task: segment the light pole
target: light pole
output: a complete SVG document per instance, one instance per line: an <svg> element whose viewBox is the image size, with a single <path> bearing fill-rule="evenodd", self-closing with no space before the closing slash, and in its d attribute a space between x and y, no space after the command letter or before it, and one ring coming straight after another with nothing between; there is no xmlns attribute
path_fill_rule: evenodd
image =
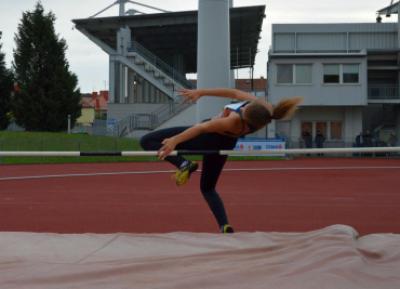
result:
<svg viewBox="0 0 400 289"><path fill-rule="evenodd" d="M229 14L230 0L199 0L198 23L198 38L197 69L198 75L197 88L204 88L230 87L231 80L230 71L230 45ZM216 115L229 100L222 98L203 97L197 103L197 122L198 122Z"/></svg>

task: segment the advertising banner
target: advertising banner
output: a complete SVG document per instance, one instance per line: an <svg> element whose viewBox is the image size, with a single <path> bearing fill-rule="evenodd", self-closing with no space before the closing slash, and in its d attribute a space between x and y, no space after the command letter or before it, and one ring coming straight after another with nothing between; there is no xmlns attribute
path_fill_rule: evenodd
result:
<svg viewBox="0 0 400 289"><path fill-rule="evenodd" d="M286 144L284 140L282 139L270 139L250 138L246 138L242 139L239 139L234 150L246 152L250 151L265 150L273 150L284 149L286 148ZM286 156L283 154L271 154L271 156Z"/></svg>

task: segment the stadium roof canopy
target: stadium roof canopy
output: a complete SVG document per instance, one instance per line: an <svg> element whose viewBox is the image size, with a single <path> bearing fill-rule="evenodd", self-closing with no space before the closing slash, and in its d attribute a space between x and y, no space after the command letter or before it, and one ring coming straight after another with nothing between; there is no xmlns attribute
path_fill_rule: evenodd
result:
<svg viewBox="0 0 400 289"><path fill-rule="evenodd" d="M181 12L176 12L125 16L78 19L73 20L78 30L83 30L91 36L96 38L104 42L109 46L115 49L117 32L120 27L130 27L132 35L132 39L138 42L153 53L168 63L172 63L172 57L177 54L183 55L186 73L193 73L197 71L197 11L185 11ZM262 23L265 16L265 5L257 6L231 8L230 14L231 48L231 64L233 68L237 68L250 67L254 65L255 57L262 27Z"/></svg>
<svg viewBox="0 0 400 289"><path fill-rule="evenodd" d="M398 13L398 9L399 1L398 1L394 3L393 2L394 1L390 1L392 2L391 5L388 6L377 11L379 12L376 12L380 15L385 15L390 16L392 14L396 14Z"/></svg>

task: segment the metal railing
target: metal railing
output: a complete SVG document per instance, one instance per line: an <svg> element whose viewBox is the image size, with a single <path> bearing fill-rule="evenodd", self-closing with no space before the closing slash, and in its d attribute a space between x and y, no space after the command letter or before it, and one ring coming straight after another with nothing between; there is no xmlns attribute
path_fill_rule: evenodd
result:
<svg viewBox="0 0 400 289"><path fill-rule="evenodd" d="M135 130L152 130L156 128L174 116L179 113L193 104L188 102L172 102L171 102L162 106L156 110L150 113L138 113L130 115L120 120L117 124L113 134L117 136L122 137L127 135L131 132Z"/></svg>
<svg viewBox="0 0 400 289"><path fill-rule="evenodd" d="M122 137L127 135L134 130L149 130L155 127L156 122L157 122L152 113L137 113L128 116L122 119L116 124L116 128L114 129L113 134L119 137Z"/></svg>
<svg viewBox="0 0 400 289"><path fill-rule="evenodd" d="M151 114L154 121L152 126L151 129L154 129L162 124L166 121L187 108L192 105L193 105L193 103L182 101L178 102L172 102L166 105L162 106L158 109L152 112Z"/></svg>
<svg viewBox="0 0 400 289"><path fill-rule="evenodd" d="M131 45L128 49L129 52L135 52L141 56L147 61L164 73L173 80L177 82L183 86L189 88L194 88L194 84L186 79L186 77L179 72L154 54L136 41L131 41Z"/></svg>
<svg viewBox="0 0 400 289"><path fill-rule="evenodd" d="M368 86L368 98L372 100L396 100L400 99L399 88L399 87L392 84L384 85L386 84L383 84L379 85L372 85Z"/></svg>
<svg viewBox="0 0 400 289"><path fill-rule="evenodd" d="M191 105L190 103L186 103L181 101L171 100L170 102L162 106L153 112L147 113L132 114L118 121L114 130L113 129L113 134L119 136L125 136L134 130L142 129L146 130L150 130L154 129ZM132 41L131 45L128 49L129 52L135 52L146 61L163 73L174 82L186 88L195 88L195 84L187 80L186 77L147 49L136 41Z"/></svg>

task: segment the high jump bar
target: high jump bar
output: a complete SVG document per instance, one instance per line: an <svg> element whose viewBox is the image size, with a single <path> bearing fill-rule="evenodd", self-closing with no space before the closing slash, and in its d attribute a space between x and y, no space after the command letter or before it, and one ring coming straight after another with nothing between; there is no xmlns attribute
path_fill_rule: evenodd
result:
<svg viewBox="0 0 400 289"><path fill-rule="evenodd" d="M351 147L346 147L344 148L328 148L296 149L284 149L262 150L245 151L233 150L176 150L171 152L170 156L183 155L216 155L214 154L233 156L262 156L285 155L310 154L331 154L376 153L391 153L400 152L400 147ZM97 151L0 151L0 157L83 157L106 156L114 156L119 157L124 156L129 157L152 156L156 157L159 153L156 151L103 151L105 152Z"/></svg>

